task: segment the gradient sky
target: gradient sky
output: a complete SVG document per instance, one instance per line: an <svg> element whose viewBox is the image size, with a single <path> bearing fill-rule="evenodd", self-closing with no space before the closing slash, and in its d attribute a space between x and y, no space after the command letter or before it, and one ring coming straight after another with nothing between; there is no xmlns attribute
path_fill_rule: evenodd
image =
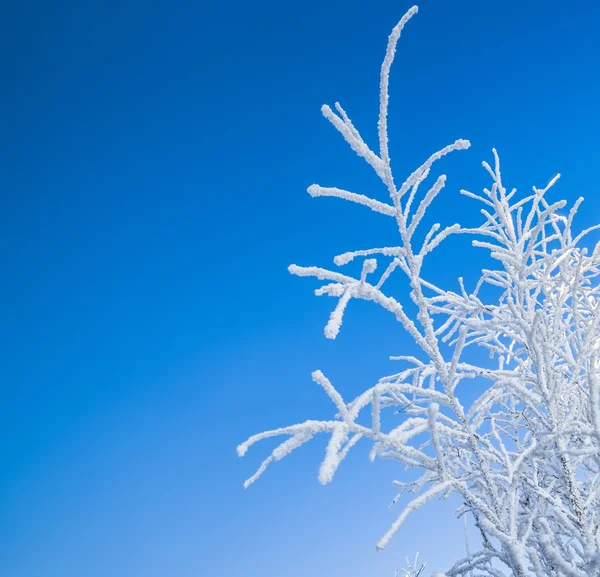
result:
<svg viewBox="0 0 600 577"><path fill-rule="evenodd" d="M454 520L452 503L434 502L408 521L384 553L375 553L375 543L400 511L386 508L394 493L391 481L405 473L391 462L369 464L365 444L343 464L332 484L321 488L316 478L325 440L316 440L270 470L247 491L241 487L274 445L259 444L240 460L234 447L256 431L334 414L326 396L310 379L311 370L322 369L348 398L396 368L386 357L415 349L397 325L373 305L352 302L338 341L326 341L322 331L334 301L313 296L314 282L289 276L288 263L328 265L338 252L396 242L385 218L334 199L311 199L305 191L312 182L383 196L377 181L321 115L319 106L339 100L371 143L376 133L379 69L389 32L410 4L399 2L258 2L173 1L34 2L23 0L4 6L0 38L3 68L1 161L2 194L0 260L2 267L0 442L0 577L391 577L405 555L420 551L432 569L442 570L463 553L461 524ZM564 174L552 198L588 198L578 222L582 227L599 221L598 182L600 2L511 0L500 2L424 0L402 37L391 81L390 127L396 179L406 175L435 150L459 138L471 139L473 148L445 159L436 170L448 173L448 187L433 209L432 220L477 222L477 205L457 195L460 188L478 189L489 184L480 163L495 145L502 157L506 186L545 185L556 172ZM459 275L474 279L481 257L460 240L433 255L427 271L451 289Z"/></svg>

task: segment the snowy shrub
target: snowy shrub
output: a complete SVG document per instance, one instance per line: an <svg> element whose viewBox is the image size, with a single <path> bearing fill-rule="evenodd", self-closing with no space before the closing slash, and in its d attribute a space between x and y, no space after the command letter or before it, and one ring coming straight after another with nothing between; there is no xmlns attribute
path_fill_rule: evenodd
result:
<svg viewBox="0 0 600 577"><path fill-rule="evenodd" d="M566 203L549 201L546 194L558 178L522 198L505 188L496 151L493 166L483 163L491 178L491 187L478 194L461 191L480 205L483 221L477 228L433 225L427 232L421 230L424 214L446 183L444 174L425 186L436 161L451 152L469 148L469 141L459 140L432 155L399 186L393 178L388 149L388 78L398 39L406 22L418 11L413 6L392 31L381 70L377 155L366 143L340 104L321 110L356 153L372 167L390 194L387 202L345 190L314 185L307 190L313 196L332 196L360 204L397 222L398 246L358 250L334 257L338 268L362 258L362 271L358 278L337 270L291 265L288 270L294 275L315 277L326 283L315 292L338 299L325 330L326 337L335 339L352 298L372 301L393 314L422 352L416 356L395 357L405 368L381 380L348 403L321 370L312 375L334 404L338 413L330 420L305 422L254 435L237 448L240 456L259 439L288 435L245 484L254 482L271 462L279 460L319 433L330 437L319 474L319 481L327 484L350 449L362 438L372 441L372 455L396 460L420 474L415 482L400 485L414 495L377 545L382 550L409 515L434 498L456 494L462 503L457 516L468 515L481 536L481 547L455 563L444 575L494 576L581 577L600 575L600 503L598 497L600 478L600 373L599 245L591 252L579 244L589 230L573 233L573 221L581 199L567 212L562 211ZM494 265L484 270L472 291L460 280L457 293L435 285L422 276L423 262L448 236L470 234L474 246L488 251ZM385 289L391 274L405 274L415 315L409 315L401 303ZM455 393L458 384L475 379L487 383L484 392L467 408ZM388 409L403 410L403 422L387 431L382 427L381 412ZM485 349L491 361L473 361L482 356L468 352ZM362 411L370 411L369 426L357 422ZM498 297L487 303L485 295L495 292Z"/></svg>

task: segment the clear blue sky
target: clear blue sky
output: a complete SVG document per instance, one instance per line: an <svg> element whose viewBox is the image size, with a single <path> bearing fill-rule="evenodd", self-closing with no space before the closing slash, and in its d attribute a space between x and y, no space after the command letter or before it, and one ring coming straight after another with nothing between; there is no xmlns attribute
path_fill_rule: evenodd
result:
<svg viewBox="0 0 600 577"><path fill-rule="evenodd" d="M344 463L332 485L320 487L316 475L324 445L318 440L274 467L246 492L241 485L272 447L266 443L239 460L234 447L255 431L333 414L325 395L310 380L310 371L320 368L350 397L394 368L386 357L412 349L404 334L385 314L363 303L352 303L338 341L327 341L321 332L334 302L313 297L314 282L287 275L288 263L327 265L336 253L395 241L379 217L332 199L312 200L304 190L313 182L381 195L375 179L320 114L320 104L340 101L372 143L375 132L379 69L388 33L410 4L399 2L253 2L179 1L32 2L24 0L4 6L0 37L3 73L0 172L2 180L0 322L0 573L1 577L388 577L404 556L419 550L439 570L463 552L461 530L448 503L434 503L407 523L384 553L376 554L374 545L398 512L386 508L394 493L390 482L404 474L390 463L368 464L365 445ZM458 138L470 138L474 147L439 164L450 180L432 215L445 222L477 219L476 206L456 193L462 187L476 190L488 183L480 163L495 145L501 154L507 185L526 190L563 172L555 197L587 196L579 224L595 223L600 217L597 182L600 86L598 79L600 4L591 0L569 2L521 0L498 2L424 0L402 37L391 83L392 155L399 179L436 149ZM474 277L479 257L456 243L433 259L429 271L452 286L457 276Z"/></svg>

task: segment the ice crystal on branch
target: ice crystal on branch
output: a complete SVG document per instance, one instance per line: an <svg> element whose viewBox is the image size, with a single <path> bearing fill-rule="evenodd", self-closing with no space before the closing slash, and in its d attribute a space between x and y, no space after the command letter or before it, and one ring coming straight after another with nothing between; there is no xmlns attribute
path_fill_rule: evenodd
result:
<svg viewBox="0 0 600 577"><path fill-rule="evenodd" d="M406 560L406 568L402 569L403 573L401 577L421 577L426 566L426 563L419 565L418 561L419 557L419 552L415 556L415 560L411 563L407 557ZM398 574L396 570L396 577L398 577Z"/></svg>
<svg viewBox="0 0 600 577"><path fill-rule="evenodd" d="M376 546L382 550L410 514L434 498L456 493L462 502L457 516L468 515L481 535L481 548L454 563L445 576L584 577L600 575L600 372L600 296L599 291L600 247L589 253L579 242L592 228L576 234L572 227L581 198L564 217L565 202L548 200L548 192L556 180L522 198L505 188L495 149L493 166L483 163L493 183L479 194L461 191L480 205L483 222L476 228L436 225L416 236L428 208L445 186L446 176L439 176L430 186L425 185L435 162L446 154L468 148L469 142L461 139L430 156L398 187L394 180L388 146L388 82L397 42L405 24L418 10L412 7L391 33L381 71L377 154L367 145L343 108L323 106L324 115L377 174L388 191L390 201L382 202L362 194L314 184L308 190L312 196L332 196L360 204L397 222L398 246L357 250L334 257L334 264L341 269L355 258L364 260L358 279L339 270L291 265L291 274L316 277L326 283L315 292L338 299L325 328L325 337L335 339L353 299L371 300L391 313L420 348L420 357L397 357L405 368L383 379L349 402L320 370L312 377L334 403L337 415L330 420L305 422L254 435L237 448L240 455L260 439L283 435L289 437L275 449L245 486L255 481L272 461L277 461L319 433L330 435L318 480L327 484L350 449L363 438L373 442L372 456L391 458L421 473L417 480L407 485L395 483L414 495ZM423 261L451 234L470 234L474 246L488 251L495 268L485 269L471 293L461 281L458 293L437 286L422 276ZM392 274L404 274L410 284L414 318L406 313L402 303L386 290L386 282ZM455 392L458 385L475 379L487 382L486 390L466 409ZM406 415L401 424L387 431L382 427L381 412L392 408ZM467 360L465 350L486 349L492 359L486 365ZM483 302L482 287L494 286L500 297L494 302ZM362 410L371 412L370 427L357 422Z"/></svg>

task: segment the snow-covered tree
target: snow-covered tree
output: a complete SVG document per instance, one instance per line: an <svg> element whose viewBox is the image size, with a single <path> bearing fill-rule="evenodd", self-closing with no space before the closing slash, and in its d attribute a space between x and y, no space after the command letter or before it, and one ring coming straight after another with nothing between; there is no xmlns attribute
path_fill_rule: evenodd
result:
<svg viewBox="0 0 600 577"><path fill-rule="evenodd" d="M338 333L351 299L371 300L388 311L400 322L421 351L417 356L393 357L405 367L386 377L348 403L321 370L313 372L313 380L324 389L338 411L332 420L312 420L254 435L238 447L239 456L260 439L288 435L245 484L253 483L271 462L279 460L320 432L330 436L319 474L319 481L327 484L350 449L362 438L373 442L371 457L393 458L419 474L416 482L395 484L414 495L376 546L382 550L410 514L434 498L456 494L462 503L457 516L468 515L481 537L481 547L457 561L444 576L585 577L600 576L600 289L600 243L590 252L579 243L591 229L575 234L572 224L581 199L567 212L564 201L550 201L548 192L558 177L522 199L503 185L498 156L494 150L494 166L483 163L491 178L491 187L480 193L461 191L481 206L482 224L474 228L434 225L427 231L422 230L424 214L447 182L443 174L430 185L425 184L437 160L451 152L469 148L469 142L461 139L430 156L398 186L393 176L388 147L388 85L390 68L402 29L418 8L411 8L392 31L381 70L378 131L379 153L370 148L339 104L321 110L356 153L370 165L386 187L390 199L386 202L354 192L312 184L308 191L313 196L331 196L355 202L397 222L398 246L350 251L333 258L338 268L361 258L363 271L357 277L327 268L289 266L291 274L314 277L326 282L316 293L338 299L324 332L332 340ZM422 275L424 261L449 235L471 234L473 245L489 252L491 265L471 290L460 280L456 292L437 286ZM391 274L404 274L410 286L412 316L385 288ZM469 405L459 398L457 387L475 380L487 383L483 393ZM383 410L402 410L403 422L386 431L382 423ZM481 361L480 349L487 351L490 360ZM371 412L367 425L361 415Z"/></svg>

